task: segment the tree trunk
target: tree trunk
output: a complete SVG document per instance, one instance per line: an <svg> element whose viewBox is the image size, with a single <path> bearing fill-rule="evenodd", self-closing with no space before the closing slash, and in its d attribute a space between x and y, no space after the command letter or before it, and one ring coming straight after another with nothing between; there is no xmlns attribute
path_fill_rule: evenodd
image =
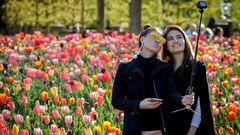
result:
<svg viewBox="0 0 240 135"><path fill-rule="evenodd" d="M84 0L81 0L81 32L84 32L85 31L84 24Z"/></svg>
<svg viewBox="0 0 240 135"><path fill-rule="evenodd" d="M130 32L132 32L136 34L140 34L139 33L141 30L141 4L142 0L131 0L130 5Z"/></svg>
<svg viewBox="0 0 240 135"><path fill-rule="evenodd" d="M97 24L97 31L100 32L104 32L104 0L98 0L98 9Z"/></svg>

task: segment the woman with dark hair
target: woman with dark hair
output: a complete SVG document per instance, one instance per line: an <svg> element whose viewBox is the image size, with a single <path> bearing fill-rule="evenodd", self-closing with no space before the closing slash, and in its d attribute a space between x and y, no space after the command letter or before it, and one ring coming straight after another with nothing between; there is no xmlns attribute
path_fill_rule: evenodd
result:
<svg viewBox="0 0 240 135"><path fill-rule="evenodd" d="M193 111L194 109L196 113L191 112L188 109L173 113L170 112L180 109L185 107L184 106L168 103L165 108L167 111L165 118L169 121L166 121L166 127L169 135L215 135L215 131L214 124L211 107L211 103L206 74L206 68L203 62L197 61L196 66L196 71L195 78L193 84L193 91L195 94L195 101L191 108ZM163 60L167 61L171 63L174 69L174 74L177 87L182 96L187 93L187 88L189 87L192 69L193 51L192 46L188 38L182 28L176 25L170 25L165 29L164 36L166 38L166 42L163 46L162 56Z"/></svg>
<svg viewBox="0 0 240 135"><path fill-rule="evenodd" d="M136 54L132 60L126 63L120 63L119 67L118 67L114 82L112 96L112 104L114 108L124 111L124 116L123 135L161 135L165 131L165 127L163 119L163 115L162 111L161 104L164 103L165 98L171 99L171 101L179 105L181 104L185 106L193 104L194 100L194 95L188 95L183 97L177 92L175 84L173 80L173 76L171 68L169 64L158 59L157 54L162 48L165 41L166 40L162 37L162 33L156 28L149 25L145 25L144 30L140 33L139 40L140 51Z"/></svg>

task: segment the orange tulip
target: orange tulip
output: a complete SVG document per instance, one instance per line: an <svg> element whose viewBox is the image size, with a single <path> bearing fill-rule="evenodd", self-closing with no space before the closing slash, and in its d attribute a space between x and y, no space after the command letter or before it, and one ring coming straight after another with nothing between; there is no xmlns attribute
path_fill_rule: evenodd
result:
<svg viewBox="0 0 240 135"><path fill-rule="evenodd" d="M40 61L36 61L35 64L35 68L39 69L40 67L41 69L42 63L41 61Z"/></svg>
<svg viewBox="0 0 240 135"><path fill-rule="evenodd" d="M99 81L98 80L98 77L95 75L93 75L92 78L94 81L95 82Z"/></svg>
<svg viewBox="0 0 240 135"><path fill-rule="evenodd" d="M94 90L92 91L97 91L98 89L98 85L94 85L92 89Z"/></svg>
<svg viewBox="0 0 240 135"><path fill-rule="evenodd" d="M3 64L0 63L0 71L3 71L4 67Z"/></svg>
<svg viewBox="0 0 240 135"><path fill-rule="evenodd" d="M223 135L224 131L224 128L221 127L218 129L219 135Z"/></svg>
<svg viewBox="0 0 240 135"><path fill-rule="evenodd" d="M74 105L76 100L74 99L76 98L72 97L69 99L69 103L72 105Z"/></svg>
<svg viewBox="0 0 240 135"><path fill-rule="evenodd" d="M41 93L41 98L46 101L47 100L49 99L49 95L48 92L44 91Z"/></svg>
<svg viewBox="0 0 240 135"><path fill-rule="evenodd" d="M8 77L8 82L9 84L13 84L14 80L14 77Z"/></svg>
<svg viewBox="0 0 240 135"><path fill-rule="evenodd" d="M224 87L228 87L228 85L229 85L227 80L226 80L222 82L222 84Z"/></svg>
<svg viewBox="0 0 240 135"><path fill-rule="evenodd" d="M230 104L228 107L229 111L231 111L235 112L236 109L236 105L234 104Z"/></svg>
<svg viewBox="0 0 240 135"><path fill-rule="evenodd" d="M54 104L58 104L60 99L59 96L54 96Z"/></svg>
<svg viewBox="0 0 240 135"><path fill-rule="evenodd" d="M11 130L12 135L18 135L19 129L19 125L14 124L12 128L12 132Z"/></svg>
<svg viewBox="0 0 240 135"><path fill-rule="evenodd" d="M103 124L103 129L107 131L109 131L107 130L111 127L111 123L108 121L104 121Z"/></svg>
<svg viewBox="0 0 240 135"><path fill-rule="evenodd" d="M61 104L62 106L66 105L67 102L65 98L61 98Z"/></svg>

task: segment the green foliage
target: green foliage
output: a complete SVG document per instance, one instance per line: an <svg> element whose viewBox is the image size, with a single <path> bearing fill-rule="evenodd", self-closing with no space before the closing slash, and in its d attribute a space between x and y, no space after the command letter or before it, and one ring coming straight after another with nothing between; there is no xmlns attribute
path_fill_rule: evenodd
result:
<svg viewBox="0 0 240 135"><path fill-rule="evenodd" d="M81 24L82 12L82 6L81 4L82 0L20 0L12 0L6 2L1 9L3 9L6 11L2 18L8 26L46 26L52 24L60 23L64 24L68 26L72 26L76 24ZM198 23L199 18L200 14L196 6L197 0L142 0L142 25L148 23L156 26L163 27L169 24L178 24L184 26L191 22ZM105 10L104 15L105 27L108 20L111 26L116 26L129 27L130 18L129 17L129 4L131 0L105 0ZM84 0L84 25L87 27L91 27L96 26L97 12L97 0ZM213 18L216 20L219 20L221 15L220 6L223 0L207 0L208 8L204 11L203 22L206 26L208 24L210 19ZM237 24L240 19L240 10L237 10L238 0L231 0L232 6L232 17L233 21ZM234 25L235 29L239 27L238 25Z"/></svg>

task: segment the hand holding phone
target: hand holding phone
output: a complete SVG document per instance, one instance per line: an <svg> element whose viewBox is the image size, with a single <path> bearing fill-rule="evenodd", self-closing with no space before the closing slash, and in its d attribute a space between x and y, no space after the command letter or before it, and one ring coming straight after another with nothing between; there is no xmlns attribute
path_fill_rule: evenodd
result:
<svg viewBox="0 0 240 135"><path fill-rule="evenodd" d="M147 101L152 102L162 102L162 99L155 98L151 98Z"/></svg>

